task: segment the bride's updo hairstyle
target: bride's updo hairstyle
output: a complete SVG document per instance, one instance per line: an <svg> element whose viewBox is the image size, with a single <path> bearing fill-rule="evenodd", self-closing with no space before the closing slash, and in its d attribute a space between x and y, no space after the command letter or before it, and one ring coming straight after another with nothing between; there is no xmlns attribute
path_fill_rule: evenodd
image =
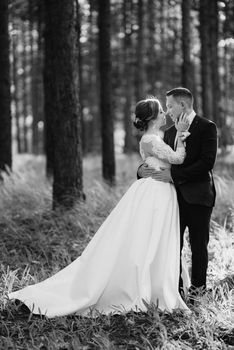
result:
<svg viewBox="0 0 234 350"><path fill-rule="evenodd" d="M138 102L137 103L135 109L135 119L133 123L136 128L142 131L146 131L148 127L149 122L152 120L157 118L159 111L160 107L160 103L158 99L154 97L150 97L145 99Z"/></svg>

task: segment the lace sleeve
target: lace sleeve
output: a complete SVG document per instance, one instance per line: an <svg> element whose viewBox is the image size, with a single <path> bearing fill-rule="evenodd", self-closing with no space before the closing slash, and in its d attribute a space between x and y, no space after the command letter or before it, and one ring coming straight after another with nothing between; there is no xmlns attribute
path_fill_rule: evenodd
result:
<svg viewBox="0 0 234 350"><path fill-rule="evenodd" d="M184 147L178 147L176 151L175 151L169 146L160 138L157 136L153 136L149 135L142 140L142 144L141 146L145 153L150 154L148 155L154 156L165 161L167 161L171 164L182 164L184 160L186 155Z"/></svg>
<svg viewBox="0 0 234 350"><path fill-rule="evenodd" d="M145 161L146 158L143 150L142 144L140 141L139 150L139 151L143 161Z"/></svg>

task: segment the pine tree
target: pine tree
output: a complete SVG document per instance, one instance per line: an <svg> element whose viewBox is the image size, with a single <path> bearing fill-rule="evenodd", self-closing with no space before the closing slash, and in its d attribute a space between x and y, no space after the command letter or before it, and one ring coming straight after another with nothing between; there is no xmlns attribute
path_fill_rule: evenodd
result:
<svg viewBox="0 0 234 350"><path fill-rule="evenodd" d="M210 0L200 0L200 7L199 11L200 17L200 24L199 31L200 29L201 51L201 70L202 92L202 108L204 117L211 119L213 119L212 90L212 83L211 60L210 34L209 14L210 8Z"/></svg>
<svg viewBox="0 0 234 350"><path fill-rule="evenodd" d="M51 144L53 148L52 154L53 174L53 204L54 208L61 207L71 208L75 203L79 199L83 197L82 172L81 135L81 121L79 109L78 92L77 38L75 8L73 0L62 0L58 2L55 0L45 0L45 7L46 18L45 52L46 88L45 92L46 102L46 114L49 127L47 133L52 141Z"/></svg>
<svg viewBox="0 0 234 350"><path fill-rule="evenodd" d="M8 172L12 165L11 138L11 116L10 103L11 99L10 90L10 73L9 50L9 44L8 21L9 12L8 9L8 0L2 0L0 3L0 171L4 171Z"/></svg>
<svg viewBox="0 0 234 350"><path fill-rule="evenodd" d="M110 30L111 23L110 4L110 0L103 0L99 2L99 51L100 73L100 96L101 110L102 132L102 170L104 179L111 184L113 184L115 180L115 157L114 152L113 119L112 97L111 78L111 63Z"/></svg>

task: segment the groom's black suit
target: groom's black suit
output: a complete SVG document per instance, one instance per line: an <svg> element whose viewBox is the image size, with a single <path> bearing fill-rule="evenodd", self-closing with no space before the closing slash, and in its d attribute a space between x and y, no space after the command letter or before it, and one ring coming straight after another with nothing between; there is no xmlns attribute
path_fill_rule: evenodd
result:
<svg viewBox="0 0 234 350"><path fill-rule="evenodd" d="M215 200L215 190L212 173L212 169L216 158L217 148L217 130L214 123L206 119L196 115L189 129L190 134L186 140L186 157L184 163L180 165L172 165L171 170L171 175L176 188L180 213L181 250L183 246L183 237L186 226L189 230L189 235L192 254L192 271L191 282L194 287L206 287L206 274L208 262L208 254L207 247L209 239L209 229L210 219ZM173 148L176 134L176 130L173 125L164 133L164 141ZM182 281L180 277L180 288L182 285Z"/></svg>

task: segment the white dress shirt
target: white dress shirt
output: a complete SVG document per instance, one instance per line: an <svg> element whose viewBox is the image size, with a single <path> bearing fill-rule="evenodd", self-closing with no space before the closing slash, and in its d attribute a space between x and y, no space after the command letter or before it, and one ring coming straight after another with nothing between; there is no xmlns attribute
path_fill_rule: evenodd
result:
<svg viewBox="0 0 234 350"><path fill-rule="evenodd" d="M189 122L189 128L192 123L196 115L196 113L193 109L192 111L187 117L187 118Z"/></svg>

